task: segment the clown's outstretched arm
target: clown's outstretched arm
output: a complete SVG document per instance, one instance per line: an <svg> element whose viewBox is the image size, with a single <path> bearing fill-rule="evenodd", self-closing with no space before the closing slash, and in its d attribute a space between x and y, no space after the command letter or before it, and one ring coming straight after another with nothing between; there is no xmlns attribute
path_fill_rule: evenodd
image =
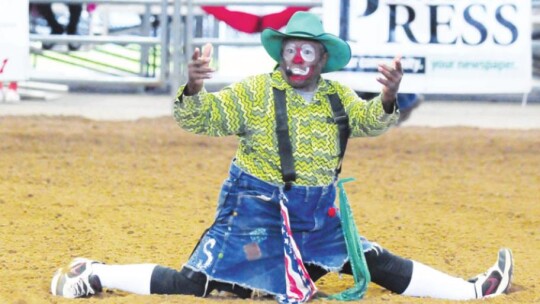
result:
<svg viewBox="0 0 540 304"><path fill-rule="evenodd" d="M213 46L209 43L202 48L202 51L196 48L188 65L188 80L184 94L185 95L189 96L197 94L203 88L205 79L210 79L214 70L208 65L210 64Z"/></svg>

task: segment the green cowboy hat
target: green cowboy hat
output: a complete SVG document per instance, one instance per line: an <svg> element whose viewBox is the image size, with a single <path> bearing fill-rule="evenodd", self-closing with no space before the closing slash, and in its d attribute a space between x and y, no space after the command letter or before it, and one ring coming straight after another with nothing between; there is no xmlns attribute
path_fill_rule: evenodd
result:
<svg viewBox="0 0 540 304"><path fill-rule="evenodd" d="M313 40L322 43L326 48L328 55L328 59L326 65L322 68L322 73L330 72L339 70L348 64L351 57L351 50L349 44L335 35L325 33L320 19L312 13L300 11L295 13L288 22L284 33L268 28L263 31L261 35L261 41L264 48L271 57L279 63L281 60L282 41L286 38L295 38Z"/></svg>

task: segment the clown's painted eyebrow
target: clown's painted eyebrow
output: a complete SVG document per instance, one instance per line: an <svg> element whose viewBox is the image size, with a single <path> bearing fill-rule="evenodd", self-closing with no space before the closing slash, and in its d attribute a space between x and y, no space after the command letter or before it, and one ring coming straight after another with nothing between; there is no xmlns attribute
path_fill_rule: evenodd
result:
<svg viewBox="0 0 540 304"><path fill-rule="evenodd" d="M284 48L288 42L293 41L306 41L313 42L319 46L319 50L321 50L321 55L328 52L324 44L318 41L310 39L289 38L286 38L282 40L280 54L282 57Z"/></svg>

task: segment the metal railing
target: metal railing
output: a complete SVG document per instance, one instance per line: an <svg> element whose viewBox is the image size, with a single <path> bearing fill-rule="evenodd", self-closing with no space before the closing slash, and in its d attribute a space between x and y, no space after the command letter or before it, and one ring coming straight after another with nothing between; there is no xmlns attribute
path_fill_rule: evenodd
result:
<svg viewBox="0 0 540 304"><path fill-rule="evenodd" d="M167 30L161 30L159 37L127 35L117 36L65 35L52 35L30 34L30 41L55 43L60 42L88 44L104 44L108 43L129 44L137 44L141 46L140 67L140 72L138 76L115 76L101 75L89 77L85 77L49 75L30 76L30 80L34 81L57 82L69 84L126 84L140 86L145 86L162 87L169 83L167 79L169 71L167 63L169 59ZM62 3L66 4L79 3L89 3L119 5L130 4L135 4L144 6L144 14L142 27L143 33L149 35L150 6L160 6L159 23L166 26L161 29L167 29L168 21L168 15L167 10L170 0L30 0L30 4L37 3ZM160 46L161 50L161 62L160 71L158 75L149 76L145 75L145 65L148 61L148 48Z"/></svg>
<svg viewBox="0 0 540 304"><path fill-rule="evenodd" d="M50 75L30 76L32 81L59 82L69 84L128 84L138 86L164 87L168 85L173 90L184 80L185 67L194 47L209 42L216 46L260 46L260 41L249 41L227 40L214 37L194 37L194 18L201 13L200 6L209 6L239 5L252 6L264 6L272 5L317 7L322 5L322 0L298 0L294 1L274 0L255 1L251 0L117 0L30 0L30 4L39 3L61 3L65 4L78 3L84 4L93 3L98 4L119 5L132 4L144 6L144 15L141 26L144 33L148 35L150 7L160 6L159 21L161 28L159 37L126 35L122 36L114 35L93 36L89 35L54 35L30 34L30 41L36 42L57 43L105 44L109 43L126 44L137 44L141 46L140 75L136 76L116 76L100 75L93 77L85 77ZM148 48L160 46L161 50L161 57L160 72L158 76L150 77L144 75L144 65L148 60Z"/></svg>
<svg viewBox="0 0 540 304"><path fill-rule="evenodd" d="M200 16L200 6L244 5L249 6L266 6L270 5L322 7L322 0L298 0L294 1L276 0L263 0L259 1L247 0L30 0L30 3L91 3L116 5L135 4L144 6L144 16L142 24L143 32L148 32L149 24L150 7L159 7L159 21L161 28L159 37L141 36L115 36L49 35L30 34L30 40L44 42L76 42L84 44L94 44L117 43L122 44L133 43L141 46L141 75L135 76L102 76L86 78L52 76L30 77L35 81L46 81L68 83L105 84L126 84L138 86L169 87L173 92L179 84L185 81L185 69L195 46L211 43L215 46L236 46L240 47L259 46L261 42L252 40L226 39L215 37L194 37L195 17ZM158 46L162 49L160 57L161 62L159 75L151 77L142 75L144 63L148 61L148 48ZM540 0L532 0L533 8L540 8ZM538 81L533 85L538 88Z"/></svg>

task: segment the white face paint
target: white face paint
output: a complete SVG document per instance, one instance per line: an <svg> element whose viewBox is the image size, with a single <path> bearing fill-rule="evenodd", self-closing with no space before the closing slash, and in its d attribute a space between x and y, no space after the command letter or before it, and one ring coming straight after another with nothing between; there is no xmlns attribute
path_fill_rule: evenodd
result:
<svg viewBox="0 0 540 304"><path fill-rule="evenodd" d="M297 56L299 56L303 61L308 62L313 62L316 58L316 52L314 46L311 44L304 43L299 46L297 42L290 41L285 44L283 51L283 58L288 61L298 60Z"/></svg>
<svg viewBox="0 0 540 304"><path fill-rule="evenodd" d="M295 75L305 76L309 74L310 69L309 67L303 68L305 69L294 67L292 68L288 67L288 68L294 76Z"/></svg>
<svg viewBox="0 0 540 304"><path fill-rule="evenodd" d="M313 40L292 38L283 41L282 56L280 63L285 78L288 84L297 89L310 90L315 90L323 67L326 63L326 58L323 46L318 42Z"/></svg>

